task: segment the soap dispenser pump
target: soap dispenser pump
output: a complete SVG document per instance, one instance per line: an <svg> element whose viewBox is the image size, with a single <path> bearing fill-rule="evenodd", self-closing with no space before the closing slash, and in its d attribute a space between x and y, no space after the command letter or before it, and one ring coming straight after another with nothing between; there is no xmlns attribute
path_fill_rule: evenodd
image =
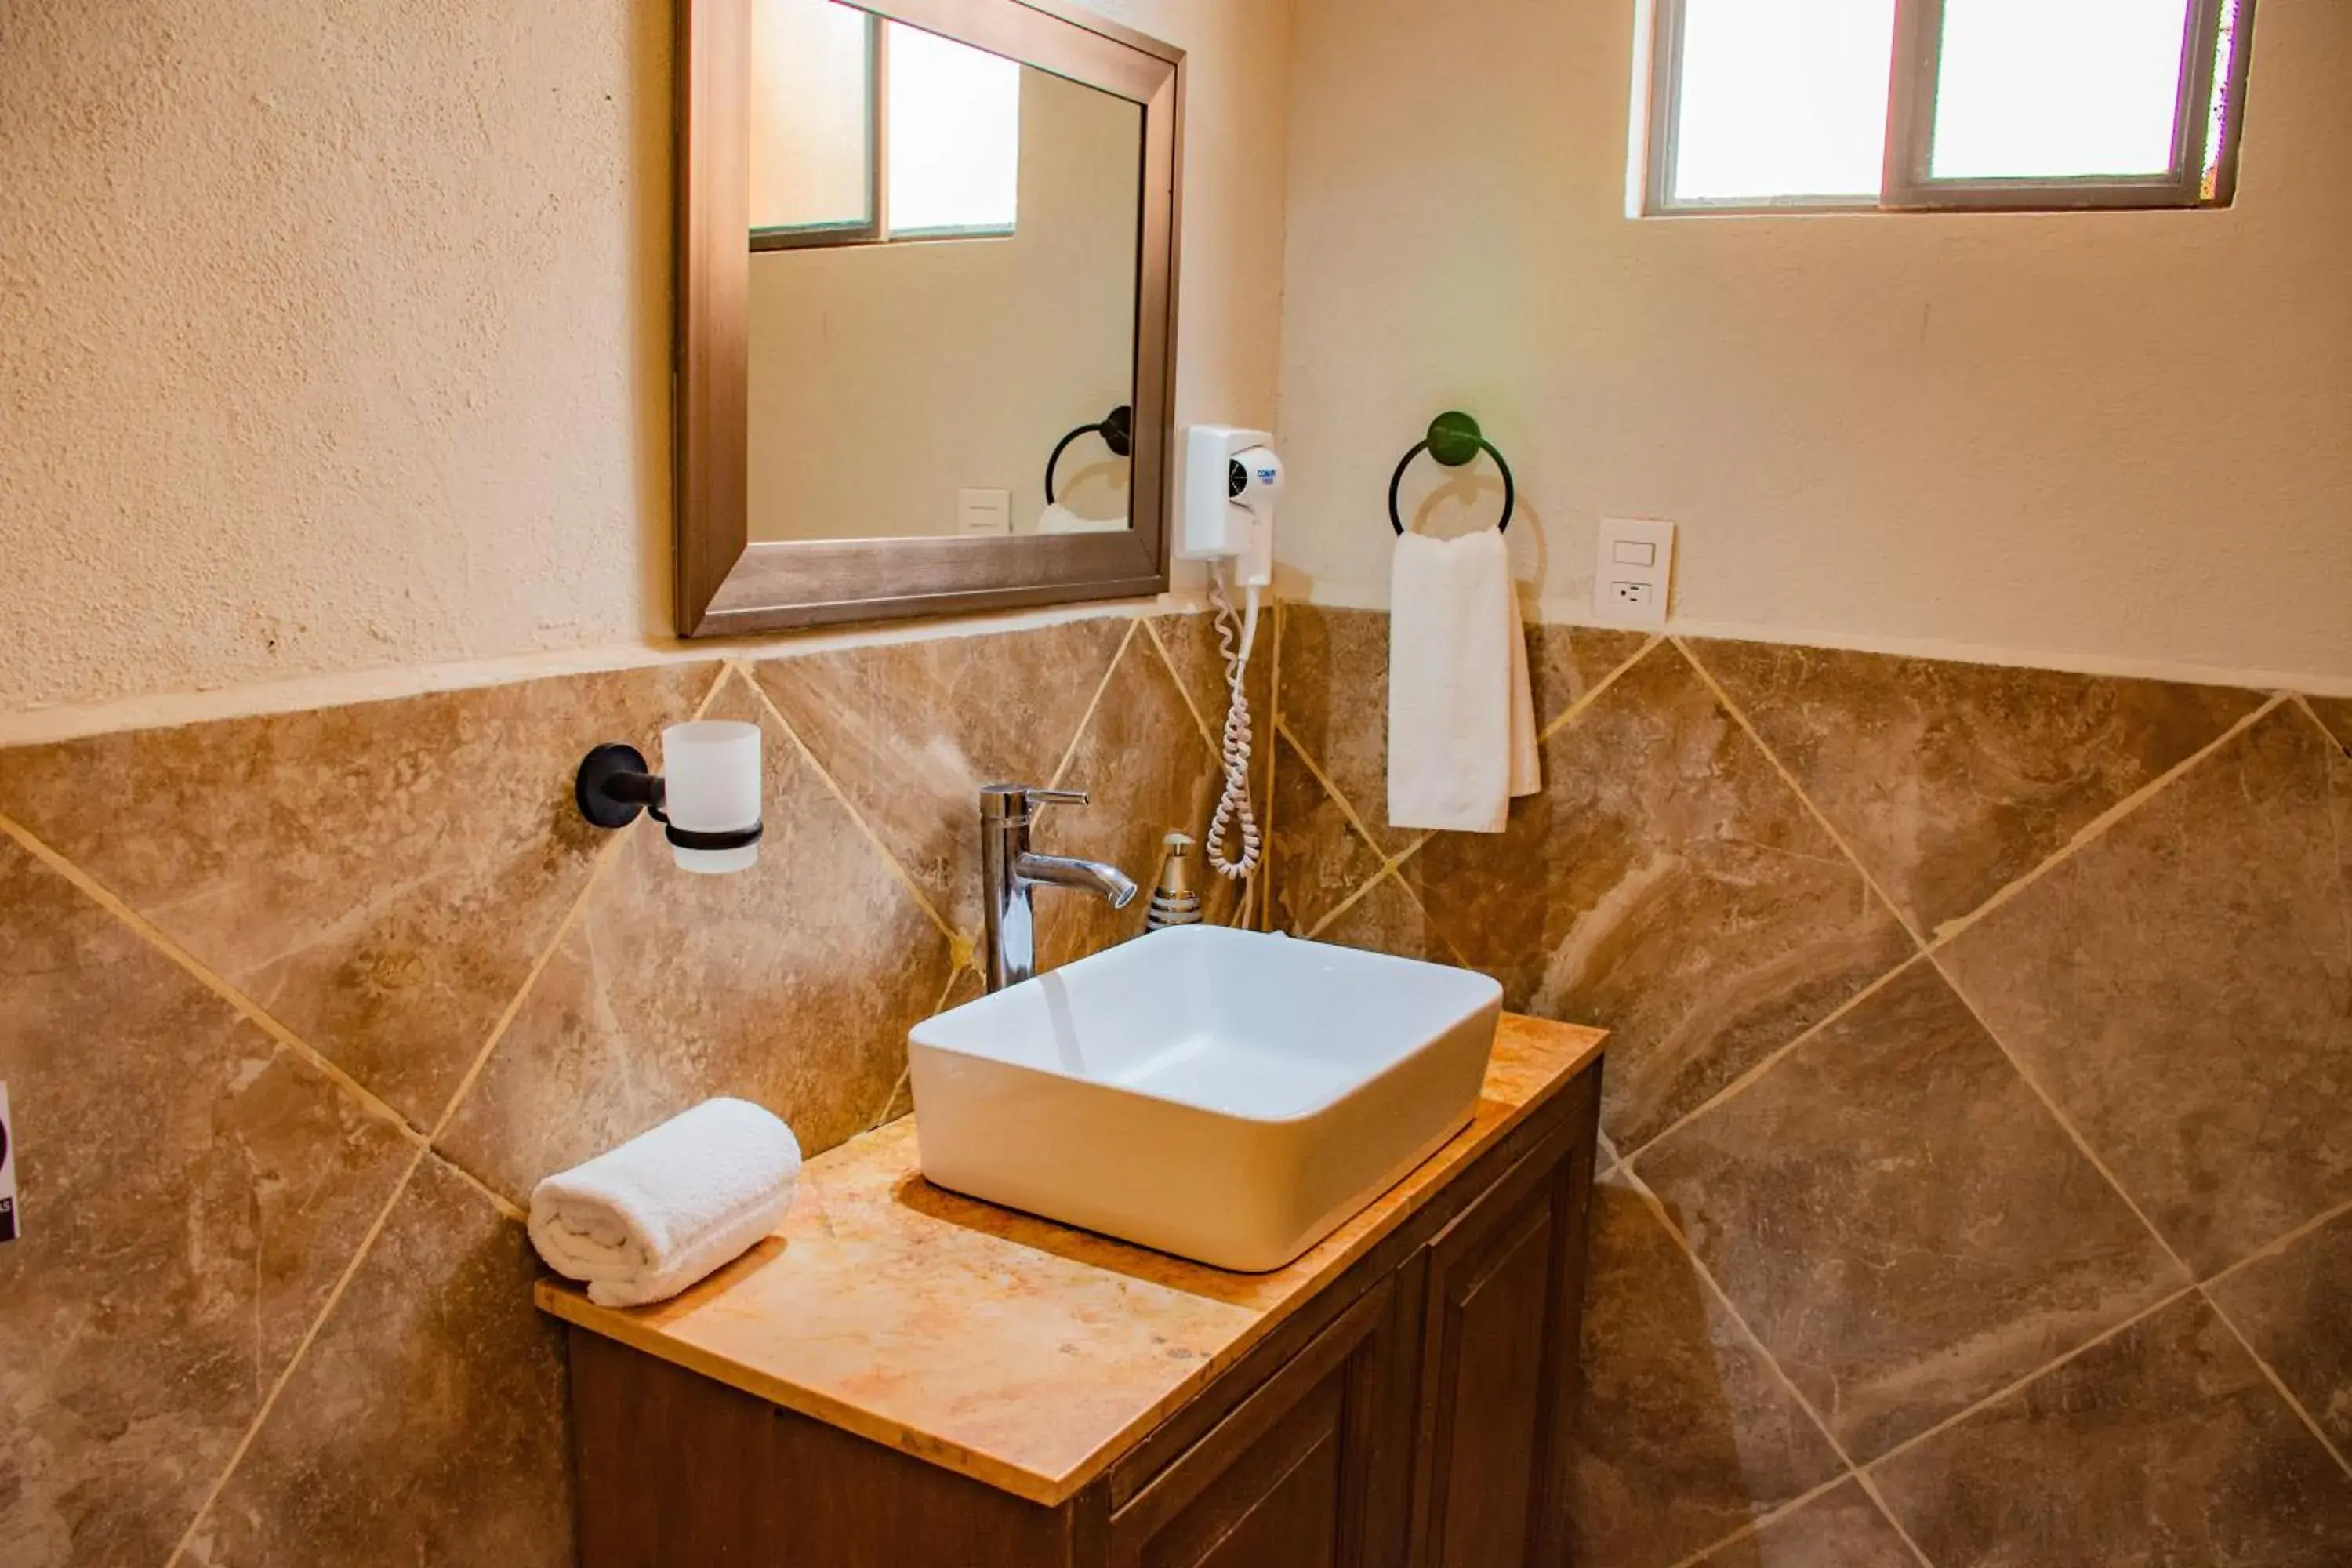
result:
<svg viewBox="0 0 2352 1568"><path fill-rule="evenodd" d="M1164 838L1164 855L1148 908L1145 930L1152 931L1202 923L1202 900L1194 880L1194 840L1181 832L1171 832Z"/></svg>

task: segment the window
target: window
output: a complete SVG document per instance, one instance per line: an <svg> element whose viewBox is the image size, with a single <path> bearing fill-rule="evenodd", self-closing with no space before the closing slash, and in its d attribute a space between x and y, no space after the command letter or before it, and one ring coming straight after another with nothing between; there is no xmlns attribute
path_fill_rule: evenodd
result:
<svg viewBox="0 0 2352 1568"><path fill-rule="evenodd" d="M2233 193L2252 0L1654 0L1643 205L1648 213L1774 209L1947 210L2227 205Z"/></svg>
<svg viewBox="0 0 2352 1568"><path fill-rule="evenodd" d="M903 240L1009 236L1016 229L1019 183L1021 67L1013 60L829 0L752 0L749 163L751 244L754 250Z"/></svg>

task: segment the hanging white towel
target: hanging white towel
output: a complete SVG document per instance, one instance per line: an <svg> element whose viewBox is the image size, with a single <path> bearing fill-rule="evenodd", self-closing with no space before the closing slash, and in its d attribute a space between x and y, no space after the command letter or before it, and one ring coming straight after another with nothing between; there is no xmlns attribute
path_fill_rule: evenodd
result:
<svg viewBox="0 0 2352 1568"><path fill-rule="evenodd" d="M1389 820L1392 826L1486 832L1504 830L1509 800L1540 789L1539 760L1523 629L1504 536L1492 529L1447 540L1407 533L1397 540L1392 559L1388 767Z"/></svg>
<svg viewBox="0 0 2352 1568"><path fill-rule="evenodd" d="M740 1100L718 1099L704 1102L592 1161L539 1183L531 1196L528 1231L543 1259L561 1275L587 1283L590 1300L604 1306L637 1306L672 1297L738 1257L772 1231L791 1205L802 1157L797 1142L787 1125L761 1107Z"/></svg>

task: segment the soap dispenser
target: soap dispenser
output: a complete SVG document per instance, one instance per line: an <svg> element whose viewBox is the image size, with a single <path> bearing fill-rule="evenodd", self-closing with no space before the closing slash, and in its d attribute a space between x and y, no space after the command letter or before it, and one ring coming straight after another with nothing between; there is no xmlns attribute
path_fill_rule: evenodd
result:
<svg viewBox="0 0 2352 1568"><path fill-rule="evenodd" d="M1202 923L1202 900L1195 883L1195 842L1182 832L1171 832L1165 837L1163 860L1147 909L1146 931Z"/></svg>

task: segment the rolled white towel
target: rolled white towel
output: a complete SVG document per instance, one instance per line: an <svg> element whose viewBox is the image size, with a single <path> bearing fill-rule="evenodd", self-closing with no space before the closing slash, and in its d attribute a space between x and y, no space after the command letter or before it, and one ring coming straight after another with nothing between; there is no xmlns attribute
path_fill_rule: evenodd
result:
<svg viewBox="0 0 2352 1568"><path fill-rule="evenodd" d="M796 1140L785 1123L758 1105L734 1099L711 1099L600 1156L538 1183L531 1196L528 1232L541 1257L558 1273L587 1284L591 1301L614 1308L642 1305L672 1297L738 1257L774 1229L791 1205L802 1157Z"/></svg>

